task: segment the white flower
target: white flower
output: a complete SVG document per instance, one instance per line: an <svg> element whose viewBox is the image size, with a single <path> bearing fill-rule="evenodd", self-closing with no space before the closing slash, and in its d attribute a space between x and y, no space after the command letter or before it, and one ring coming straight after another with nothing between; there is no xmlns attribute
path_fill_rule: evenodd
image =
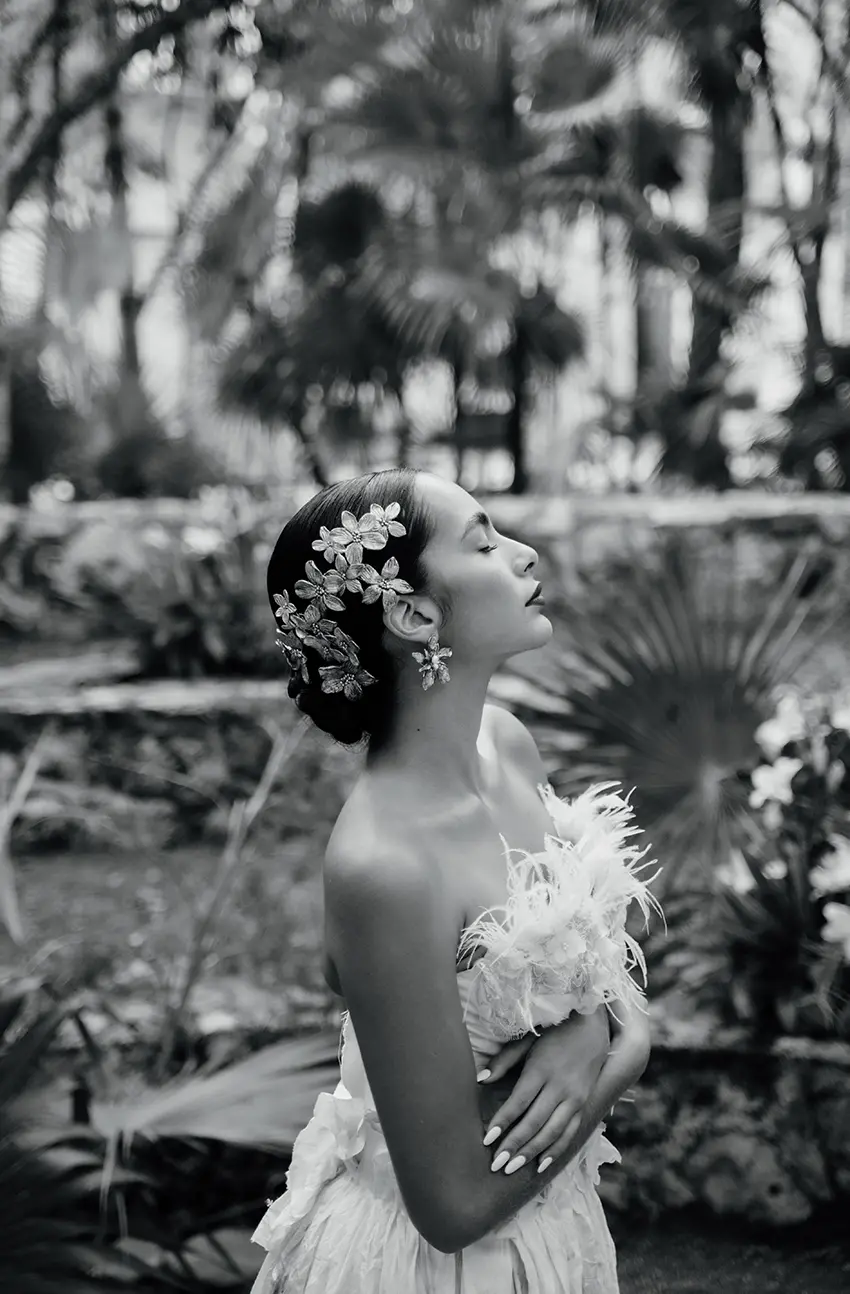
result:
<svg viewBox="0 0 850 1294"><path fill-rule="evenodd" d="M827 942L840 944L846 961L850 964L850 906L833 902L824 905L824 914L826 921L822 931L822 938Z"/></svg>
<svg viewBox="0 0 850 1294"><path fill-rule="evenodd" d="M850 735L850 700L846 699L842 702L839 702L832 711L831 718L831 723L833 728L845 731Z"/></svg>
<svg viewBox="0 0 850 1294"><path fill-rule="evenodd" d="M781 757L772 765L762 765L753 770L752 779L753 788L749 798L750 807L759 808L770 800L789 805L793 802L793 793L791 789L791 782L796 774L803 766L802 760Z"/></svg>
<svg viewBox="0 0 850 1294"><path fill-rule="evenodd" d="M182 538L185 545L191 550L201 556L205 556L220 549L224 546L224 537L221 531L210 527L186 526L182 532Z"/></svg>
<svg viewBox="0 0 850 1294"><path fill-rule="evenodd" d="M732 850L728 862L719 866L716 870L717 879L725 886L740 894L746 893L754 887L756 882L740 850Z"/></svg>
<svg viewBox="0 0 850 1294"><path fill-rule="evenodd" d="M801 740L806 736L806 725L805 718L799 699L795 693L788 693L780 699L774 716L761 724L755 732L755 738L770 760L775 760L787 742Z"/></svg>
<svg viewBox="0 0 850 1294"><path fill-rule="evenodd" d="M764 865L763 872L764 876L770 880L781 880L786 878L787 874L787 865L782 859L775 859Z"/></svg>
<svg viewBox="0 0 850 1294"><path fill-rule="evenodd" d="M820 864L811 870L810 879L814 893L819 896L850 889L850 839L833 834L829 839L832 852L824 858Z"/></svg>
<svg viewBox="0 0 850 1294"><path fill-rule="evenodd" d="M763 806L762 815L762 820L767 831L772 832L777 832L782 825L783 819L783 814L781 806L774 801L769 801Z"/></svg>

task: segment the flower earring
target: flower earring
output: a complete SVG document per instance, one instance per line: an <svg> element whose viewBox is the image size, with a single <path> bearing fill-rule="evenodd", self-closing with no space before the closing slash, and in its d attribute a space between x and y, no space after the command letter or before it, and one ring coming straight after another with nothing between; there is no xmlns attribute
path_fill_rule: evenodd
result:
<svg viewBox="0 0 850 1294"><path fill-rule="evenodd" d="M413 651L412 656L419 664L419 672L422 676L422 684L423 690L428 690L437 681L447 683L450 679L449 671L443 660L452 656L452 651L448 648L440 647L438 635L435 631L428 640L427 649L423 652Z"/></svg>

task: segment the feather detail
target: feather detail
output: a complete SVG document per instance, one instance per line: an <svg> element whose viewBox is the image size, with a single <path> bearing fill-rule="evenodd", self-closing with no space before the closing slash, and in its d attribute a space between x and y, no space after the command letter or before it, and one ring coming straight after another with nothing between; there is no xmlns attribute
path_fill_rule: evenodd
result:
<svg viewBox="0 0 850 1294"><path fill-rule="evenodd" d="M654 864L633 841L642 832L634 823L630 801L616 793L617 783L602 783L570 801L558 797L550 786L538 788L554 827L537 853L511 848L501 836L507 867L507 903L487 910L463 930L458 950L459 960L481 945L486 951L473 965L476 1008L502 1038L516 1037L564 1019L574 1011L589 1015L601 1005L619 999L645 1012L646 963L639 943L624 930L628 908L636 900L647 924L651 908L665 914L648 887L662 869L644 881L638 874ZM643 989L631 975L636 967L642 975Z"/></svg>

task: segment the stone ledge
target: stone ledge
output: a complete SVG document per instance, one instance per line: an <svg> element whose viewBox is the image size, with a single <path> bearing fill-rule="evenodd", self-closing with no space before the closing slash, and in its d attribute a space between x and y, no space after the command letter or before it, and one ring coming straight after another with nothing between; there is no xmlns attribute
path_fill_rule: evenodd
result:
<svg viewBox="0 0 850 1294"><path fill-rule="evenodd" d="M173 715L201 715L211 712L238 712L253 711L262 706L289 701L286 682L277 680L182 680L176 679L82 687L78 689L14 695L0 691L0 713L31 716L72 715L125 712Z"/></svg>

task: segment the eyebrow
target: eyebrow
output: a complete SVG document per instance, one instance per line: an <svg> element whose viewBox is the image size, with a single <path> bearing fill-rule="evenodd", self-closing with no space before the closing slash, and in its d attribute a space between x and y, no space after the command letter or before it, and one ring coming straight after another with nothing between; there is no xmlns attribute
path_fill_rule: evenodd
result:
<svg viewBox="0 0 850 1294"><path fill-rule="evenodd" d="M462 540L476 527L480 525L486 528L491 526L491 522L487 513L483 511L479 511L470 518L465 527L461 538Z"/></svg>

